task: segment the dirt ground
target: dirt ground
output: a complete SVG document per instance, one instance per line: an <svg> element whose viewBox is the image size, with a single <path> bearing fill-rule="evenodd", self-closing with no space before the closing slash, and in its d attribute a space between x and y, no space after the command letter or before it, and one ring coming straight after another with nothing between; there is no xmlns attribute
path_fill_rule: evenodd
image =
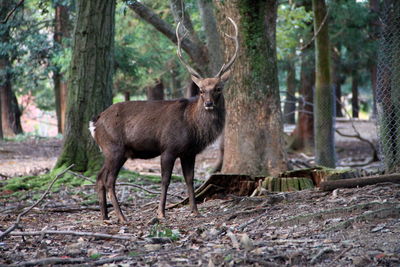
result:
<svg viewBox="0 0 400 267"><path fill-rule="evenodd" d="M49 194L44 201L21 219L20 227L0 241L0 266L74 265L85 266L103 265L110 266L400 266L400 185L384 183L355 189L338 189L332 192L322 192L317 189L284 193L267 193L261 197L239 197L230 195L222 199L209 200L198 204L201 216L193 217L186 206L167 211L167 219L160 221L155 220L155 211L158 201L158 195L148 193L144 190L128 186L118 186L117 192L129 224L119 224L112 210L110 221L101 221L97 204L87 199L95 199L94 186L65 187L56 193ZM0 144L0 182L12 176L45 172L53 166L62 142L56 139L39 139L20 143L4 142ZM1 198L0 209L0 231L4 231L15 222L17 214L37 200L37 192L26 192L26 197ZM364 144L350 140L340 140L337 145L339 161L348 162L361 162L370 156L370 151ZM217 154L217 145L213 145L198 157L196 165L196 178L205 180ZM139 160L127 162L125 168L143 173L159 173L159 163L156 159L145 161ZM186 195L186 188L182 182L173 182L170 187L168 201L173 204ZM159 189L159 184L143 183L142 188L155 191ZM291 155L291 160L300 160L305 156ZM176 164L175 173L180 174L179 164ZM372 169L378 167L377 163L366 167Z"/></svg>

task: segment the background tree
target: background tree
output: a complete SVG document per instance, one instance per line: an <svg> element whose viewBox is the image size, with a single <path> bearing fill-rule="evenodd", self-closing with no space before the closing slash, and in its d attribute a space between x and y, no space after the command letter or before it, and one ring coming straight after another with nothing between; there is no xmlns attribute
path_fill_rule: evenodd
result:
<svg viewBox="0 0 400 267"><path fill-rule="evenodd" d="M280 107L276 52L276 29L277 1L214 1L219 13L218 20L223 31L228 31L226 17L230 17L237 22L239 29L240 49L231 77L232 82L226 90L227 108L227 118L225 130L225 146L224 163L222 171L226 173L245 173L258 175L263 174L275 174L286 169L287 159L284 147L282 115ZM234 48L228 39L225 43L226 54L232 54Z"/></svg>
<svg viewBox="0 0 400 267"><path fill-rule="evenodd" d="M333 95L330 77L330 50L327 13L325 2L325 0L312 0L314 19L315 47L316 49L315 61L316 69L316 75L314 105L314 135L316 164L328 167L335 167L336 161L335 157L334 134L333 121L334 123L334 108Z"/></svg>
<svg viewBox="0 0 400 267"><path fill-rule="evenodd" d="M0 93L2 124L2 130L6 136L13 136L17 134L22 133L22 129L20 119L21 114L15 94L12 89L12 82L13 70L12 63L16 57L16 44L12 40L10 33L12 27L16 27L20 21L17 20L10 20L5 23L0 24L0 41L1 45L0 60ZM0 0L0 20L5 20L8 13L13 9L17 2L14 1Z"/></svg>
<svg viewBox="0 0 400 267"><path fill-rule="evenodd" d="M78 171L93 171L99 169L101 163L101 155L99 149L90 135L88 128L89 121L101 112L112 103L112 83L113 65L115 1L111 0L106 1L100 0L81 0L77 2L77 16L75 24L72 60L71 64L68 95L67 116L63 148L56 165L58 167L65 165L75 164L74 169Z"/></svg>
<svg viewBox="0 0 400 267"><path fill-rule="evenodd" d="M63 134L65 123L65 116L67 101L67 85L66 78L60 67L54 65L53 78L55 99L55 103L57 119L58 132ZM64 47L63 39L65 43L66 38L69 38L71 29L69 15L69 7L65 5L59 1L56 1L54 9L55 9L54 22L54 44L55 46L54 50L60 50Z"/></svg>

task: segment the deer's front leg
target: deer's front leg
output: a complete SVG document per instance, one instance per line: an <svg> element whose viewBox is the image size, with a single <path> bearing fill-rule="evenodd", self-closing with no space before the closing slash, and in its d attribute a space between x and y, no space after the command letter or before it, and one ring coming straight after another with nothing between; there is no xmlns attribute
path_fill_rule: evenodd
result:
<svg viewBox="0 0 400 267"><path fill-rule="evenodd" d="M160 201L157 213L157 217L161 219L165 218L165 212L167 193L168 187L170 183L171 176L176 158L173 154L169 153L163 153L161 156L161 172L162 176L161 183L161 194Z"/></svg>
<svg viewBox="0 0 400 267"><path fill-rule="evenodd" d="M182 169L187 187L188 194L189 200L190 208L193 214L198 215L199 215L195 199L194 186L193 182L194 176L195 156L191 155L190 156L180 157L181 161Z"/></svg>

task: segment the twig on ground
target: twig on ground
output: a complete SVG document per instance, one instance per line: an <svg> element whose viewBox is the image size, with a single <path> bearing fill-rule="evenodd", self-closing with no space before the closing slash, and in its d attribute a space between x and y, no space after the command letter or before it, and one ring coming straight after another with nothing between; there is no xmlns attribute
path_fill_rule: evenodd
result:
<svg viewBox="0 0 400 267"><path fill-rule="evenodd" d="M310 262L312 264L314 264L318 261L321 256L327 253L330 253L335 251L331 248L325 248L321 249L314 257L313 256Z"/></svg>
<svg viewBox="0 0 400 267"><path fill-rule="evenodd" d="M237 231L243 231L244 227L245 228L251 224L264 217L270 214L266 212L265 212L260 215L250 220L249 221L242 224L237 227Z"/></svg>
<svg viewBox="0 0 400 267"><path fill-rule="evenodd" d="M36 202L27 209L19 214L17 217L17 219L14 224L5 231L0 234L0 240L1 240L7 235L17 228L19 225L21 218L21 217L25 215L40 203L45 197L49 192L52 187L57 180L61 177L70 169L75 165L73 164L72 164L56 176L50 184L47 189L43 194L40 199L36 201Z"/></svg>
<svg viewBox="0 0 400 267"><path fill-rule="evenodd" d="M344 254L354 248L353 247L351 244L349 247L345 249L337 256L332 260L332 262L331 266L336 266L338 263L337 262Z"/></svg>
<svg viewBox="0 0 400 267"><path fill-rule="evenodd" d="M58 230L43 230L45 231L40 231L20 232L16 232L10 233L10 235L15 236L34 236L41 235L39 236L46 235L64 235L83 236L94 237L104 239L111 239L128 240L132 240L134 236L113 235L106 234L100 233L88 232L72 231L62 230L56 231Z"/></svg>

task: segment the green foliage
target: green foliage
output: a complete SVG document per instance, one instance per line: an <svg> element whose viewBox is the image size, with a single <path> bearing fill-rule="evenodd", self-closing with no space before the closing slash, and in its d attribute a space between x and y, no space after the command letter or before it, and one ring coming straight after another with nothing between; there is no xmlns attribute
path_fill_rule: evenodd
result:
<svg viewBox="0 0 400 267"><path fill-rule="evenodd" d="M93 260L97 260L101 258L102 256L103 255L99 253L95 253L95 254L90 255L90 258Z"/></svg>
<svg viewBox="0 0 400 267"><path fill-rule="evenodd" d="M160 33L147 23L136 17L133 11L126 7L125 3L118 3L116 13L115 62L116 60L116 69L114 77L114 89L118 92L128 91L134 94L143 94L146 87L153 85L156 79L162 78L167 86L172 78L170 68L176 68L181 78L185 74L176 56L176 45ZM152 1L148 5L165 20L172 24L173 20L167 3L163 1Z"/></svg>
<svg viewBox="0 0 400 267"><path fill-rule="evenodd" d="M150 227L148 238L149 237L168 238L172 240L172 241L176 241L180 239L180 234L179 230L173 229L171 229L159 224L156 224Z"/></svg>
<svg viewBox="0 0 400 267"><path fill-rule="evenodd" d="M294 56L295 50L299 49L301 44L308 41L309 33L312 26L312 19L313 19L311 11L307 12L303 6L298 6L291 4L282 4L278 6L277 30L277 34L276 38L277 44L277 54L278 60L286 60Z"/></svg>

